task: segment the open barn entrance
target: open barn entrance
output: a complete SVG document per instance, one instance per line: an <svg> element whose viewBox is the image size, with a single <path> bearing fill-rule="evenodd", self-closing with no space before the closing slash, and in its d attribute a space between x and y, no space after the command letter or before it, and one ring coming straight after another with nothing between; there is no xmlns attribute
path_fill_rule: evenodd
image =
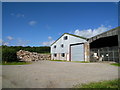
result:
<svg viewBox="0 0 120 90"><path fill-rule="evenodd" d="M119 55L118 51L119 53L118 48L118 35L113 35L115 36L111 36L97 39L94 41L90 43L90 61L98 61L96 60L101 61L113 61L118 62L119 60ZM92 58L95 57L97 58Z"/></svg>

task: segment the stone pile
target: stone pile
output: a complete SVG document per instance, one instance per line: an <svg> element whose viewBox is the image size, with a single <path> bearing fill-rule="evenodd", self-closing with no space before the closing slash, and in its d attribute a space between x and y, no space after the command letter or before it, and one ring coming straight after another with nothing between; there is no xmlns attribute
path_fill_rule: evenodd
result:
<svg viewBox="0 0 120 90"><path fill-rule="evenodd" d="M23 50L21 50L17 52L17 58L21 61L32 61L45 60L50 60L51 58L50 54L40 54L35 52L31 52Z"/></svg>

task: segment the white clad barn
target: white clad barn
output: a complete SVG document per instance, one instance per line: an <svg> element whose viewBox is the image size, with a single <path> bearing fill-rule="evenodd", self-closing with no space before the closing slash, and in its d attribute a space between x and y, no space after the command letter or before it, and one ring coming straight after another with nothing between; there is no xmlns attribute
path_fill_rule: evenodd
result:
<svg viewBox="0 0 120 90"><path fill-rule="evenodd" d="M64 33L61 37L56 40L52 45L51 43L51 60L60 60L75 61L87 61L89 60L88 53L89 55L88 50L89 46L87 42L87 39L83 37L67 33Z"/></svg>

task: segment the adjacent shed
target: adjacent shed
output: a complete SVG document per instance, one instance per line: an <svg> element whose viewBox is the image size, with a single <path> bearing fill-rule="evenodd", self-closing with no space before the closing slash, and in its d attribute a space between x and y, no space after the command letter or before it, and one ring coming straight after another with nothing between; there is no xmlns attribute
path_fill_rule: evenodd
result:
<svg viewBox="0 0 120 90"><path fill-rule="evenodd" d="M115 28L103 33L90 38L88 41L90 45L90 61L98 61L96 60L103 61L113 61L118 62L120 59L120 27L116 27L118 28ZM95 55L99 57L95 59L95 58L92 57Z"/></svg>

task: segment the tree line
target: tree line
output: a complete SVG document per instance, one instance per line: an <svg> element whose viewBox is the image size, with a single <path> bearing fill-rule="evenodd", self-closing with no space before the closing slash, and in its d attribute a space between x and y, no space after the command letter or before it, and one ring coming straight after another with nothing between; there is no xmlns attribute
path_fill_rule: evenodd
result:
<svg viewBox="0 0 120 90"><path fill-rule="evenodd" d="M2 53L2 61L5 62L5 61L8 62L14 62L18 61L17 58L16 52L20 50L30 51L31 52L44 53L50 53L50 47L46 46L35 47L25 46L27 47L19 46L0 46L0 49L2 49L0 53L1 55Z"/></svg>

